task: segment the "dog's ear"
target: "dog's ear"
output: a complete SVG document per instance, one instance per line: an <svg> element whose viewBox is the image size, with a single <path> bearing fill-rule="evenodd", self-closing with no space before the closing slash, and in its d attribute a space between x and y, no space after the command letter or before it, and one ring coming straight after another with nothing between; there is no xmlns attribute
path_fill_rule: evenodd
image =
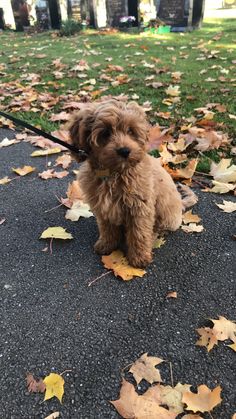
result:
<svg viewBox="0 0 236 419"><path fill-rule="evenodd" d="M90 106L80 111L72 117L72 119L68 126L69 131L71 140L73 145L89 154L90 148L90 141L92 129L95 118L94 112L96 107Z"/></svg>
<svg viewBox="0 0 236 419"><path fill-rule="evenodd" d="M146 114L142 107L136 102L134 101L132 101L127 104L127 109L131 111L144 121L146 121Z"/></svg>

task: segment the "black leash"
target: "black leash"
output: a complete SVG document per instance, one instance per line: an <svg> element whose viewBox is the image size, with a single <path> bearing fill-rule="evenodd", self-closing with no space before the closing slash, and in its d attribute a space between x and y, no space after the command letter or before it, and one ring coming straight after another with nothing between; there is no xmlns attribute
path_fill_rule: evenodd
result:
<svg viewBox="0 0 236 419"><path fill-rule="evenodd" d="M87 153L85 151L81 150L76 147L61 140L57 138L46 132L42 131L42 130L35 127L26 122L12 116L1 111L0 112L0 116L4 116L3 117L12 121L16 124L28 129L39 135L44 137L50 140L63 146L73 152L80 155L83 159L87 157Z"/></svg>

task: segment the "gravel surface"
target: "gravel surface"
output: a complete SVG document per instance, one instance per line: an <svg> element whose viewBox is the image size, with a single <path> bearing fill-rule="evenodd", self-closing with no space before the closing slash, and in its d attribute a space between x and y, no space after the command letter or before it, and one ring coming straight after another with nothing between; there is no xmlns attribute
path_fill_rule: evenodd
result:
<svg viewBox="0 0 236 419"><path fill-rule="evenodd" d="M74 178L72 174L60 180L55 179L44 181L35 172L0 187L1 199L0 217L7 220L0 226L1 238L1 262L0 280L1 296L0 315L1 337L0 353L1 419L42 419L54 411L60 411L60 418L71 419L111 419L120 417L108 401L118 398L121 379L121 370L145 352L172 362L174 383L205 384L212 388L220 384L223 389L223 403L211 413L215 419L230 419L235 411L235 354L223 341L210 352L195 345L197 339L196 328L209 325L207 319L221 315L235 320L235 260L233 256L235 215L222 212L214 203L223 201L221 195L203 193L198 189L199 202L193 211L201 216L204 229L203 233L187 234L181 231L168 235L166 244L155 252L154 262L148 267L146 275L126 283L109 274L88 287L89 282L105 272L99 257L94 254L92 246L97 236L97 229L94 217L73 222L65 220L65 207L46 212L58 204L56 197L66 196L68 182ZM0 149L0 178L6 176L15 177L10 168L26 165L36 166L38 172L45 170L46 157L35 158L29 157L34 147L25 142ZM65 392L62 406L55 398L43 403L43 394L28 394L25 379L27 372L43 378L51 372L64 372ZM73 240L64 241L54 240L52 254L43 251L48 241L38 239L41 234L48 226L63 226L74 236ZM171 384L169 364L164 362L160 367L164 383ZM0 139L14 137L13 131L1 130ZM167 299L166 294L171 291L177 291L178 299ZM223 195L223 199L236 200L231 196Z"/></svg>

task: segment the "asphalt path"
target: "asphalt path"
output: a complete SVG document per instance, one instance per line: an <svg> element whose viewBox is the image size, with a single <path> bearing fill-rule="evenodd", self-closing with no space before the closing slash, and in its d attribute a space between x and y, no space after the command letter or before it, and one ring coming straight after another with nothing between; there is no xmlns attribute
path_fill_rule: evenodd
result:
<svg viewBox="0 0 236 419"><path fill-rule="evenodd" d="M232 196L203 193L197 189L199 200L193 211L201 216L204 229L203 233L187 234L181 231L168 235L166 244L155 251L154 262L148 267L146 276L125 283L109 273L89 287L89 282L106 272L99 257L93 251L92 247L98 235L94 217L73 222L65 219L65 211L63 207L47 212L58 204L56 197L66 196L68 182L75 178L72 173L67 178L42 181L35 172L0 187L0 219L7 219L0 227L1 259L0 282L1 293L0 318L1 333L0 358L1 419L43 419L52 412L59 411L62 419L111 419L120 417L109 402L119 396L122 369L146 352L172 362L173 381L195 385L205 384L212 389L221 384L223 401L211 414L216 419L230 419L235 411L235 353L223 341L210 352L195 345L197 339L196 328L208 325L207 319L222 315L231 320L235 319L235 242L232 237L234 233L235 215L222 212L215 204L223 199L236 200ZM45 170L45 157L33 158L29 156L35 147L25 142L0 149L0 178L8 175L15 176L10 168L26 165L36 166L38 172ZM65 392L62 405L54 398L43 403L43 394L28 394L25 378L28 371L38 377L44 377L51 372L65 372ZM54 240L52 254L42 251L48 243L38 238L48 226L62 226L74 236L73 240L64 241ZM164 383L171 384L169 364L164 362L160 367ZM14 137L13 131L1 130L0 139ZM171 291L177 291L178 299L169 299L165 296Z"/></svg>

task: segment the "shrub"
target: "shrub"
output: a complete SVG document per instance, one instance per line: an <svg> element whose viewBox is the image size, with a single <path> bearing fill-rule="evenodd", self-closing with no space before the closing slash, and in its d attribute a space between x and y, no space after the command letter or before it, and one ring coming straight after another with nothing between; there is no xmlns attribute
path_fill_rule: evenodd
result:
<svg viewBox="0 0 236 419"><path fill-rule="evenodd" d="M81 22L76 21L72 19L67 19L69 20L62 21L60 30L59 32L60 36L70 36L81 31L82 30L82 26Z"/></svg>

